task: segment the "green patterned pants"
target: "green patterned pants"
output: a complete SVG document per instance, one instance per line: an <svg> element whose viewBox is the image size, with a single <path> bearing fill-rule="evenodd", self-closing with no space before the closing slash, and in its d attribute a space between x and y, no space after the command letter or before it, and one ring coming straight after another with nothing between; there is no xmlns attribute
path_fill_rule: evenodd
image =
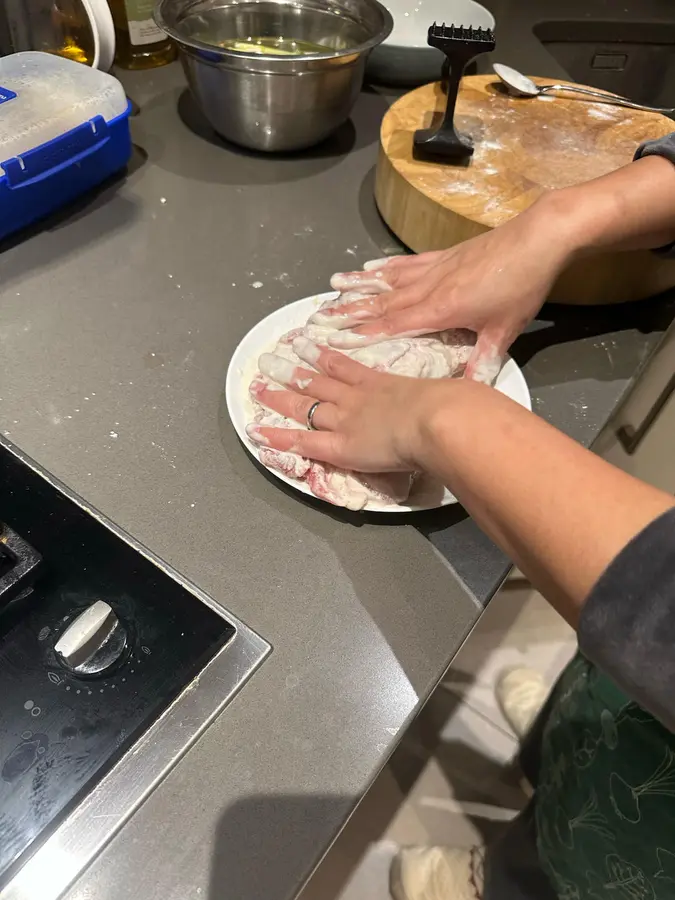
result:
<svg viewBox="0 0 675 900"><path fill-rule="evenodd" d="M675 900L675 736L633 702L579 653L561 677L549 702L542 732L539 773L534 806L539 860L561 900Z"/></svg>

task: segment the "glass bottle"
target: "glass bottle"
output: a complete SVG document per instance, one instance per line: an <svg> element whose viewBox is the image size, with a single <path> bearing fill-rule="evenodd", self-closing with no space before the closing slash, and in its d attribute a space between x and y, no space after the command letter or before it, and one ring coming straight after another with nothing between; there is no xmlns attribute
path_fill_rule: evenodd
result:
<svg viewBox="0 0 675 900"><path fill-rule="evenodd" d="M41 48L87 65L91 65L93 60L94 52L93 40L89 20L79 0L54 0L51 9L51 19L52 35L49 39L55 46Z"/></svg>
<svg viewBox="0 0 675 900"><path fill-rule="evenodd" d="M116 38L116 48L115 63L125 69L147 69L164 65L172 61L176 55L175 45L155 24L152 13L155 0L108 0L114 21Z"/></svg>
<svg viewBox="0 0 675 900"><path fill-rule="evenodd" d="M0 5L0 36L2 43L0 55L29 50L37 50L61 55L81 63L91 65L94 57L94 39L89 18L81 0L42 0L38 2L23 0L1 0Z"/></svg>

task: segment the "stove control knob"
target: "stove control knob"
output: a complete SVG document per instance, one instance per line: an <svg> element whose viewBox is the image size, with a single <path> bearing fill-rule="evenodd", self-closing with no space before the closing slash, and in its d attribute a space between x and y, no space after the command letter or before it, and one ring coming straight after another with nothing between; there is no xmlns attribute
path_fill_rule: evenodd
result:
<svg viewBox="0 0 675 900"><path fill-rule="evenodd" d="M58 639L55 645L55 652L60 663L74 674L85 676L93 676L103 673L115 664L122 656L127 648L128 638L126 631L110 606L105 602L100 600L93 603L72 622Z"/></svg>

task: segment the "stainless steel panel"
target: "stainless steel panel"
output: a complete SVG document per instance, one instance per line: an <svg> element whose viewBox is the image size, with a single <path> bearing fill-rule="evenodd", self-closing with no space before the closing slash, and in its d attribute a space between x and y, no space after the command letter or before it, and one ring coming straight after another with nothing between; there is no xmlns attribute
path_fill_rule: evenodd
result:
<svg viewBox="0 0 675 900"><path fill-rule="evenodd" d="M664 490L675 491L675 329L671 329L665 336L648 365L637 379L635 385L611 421L593 445L593 449L605 459L637 477Z"/></svg>
<svg viewBox="0 0 675 900"><path fill-rule="evenodd" d="M665 336L647 368L637 380L634 387L622 405L613 422L613 428L618 439L627 453L634 453L637 447L657 418L675 388L675 329L671 329Z"/></svg>

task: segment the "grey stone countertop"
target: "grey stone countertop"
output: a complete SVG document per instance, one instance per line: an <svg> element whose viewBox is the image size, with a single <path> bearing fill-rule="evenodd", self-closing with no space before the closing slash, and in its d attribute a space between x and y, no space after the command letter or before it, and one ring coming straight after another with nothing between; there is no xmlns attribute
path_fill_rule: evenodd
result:
<svg viewBox="0 0 675 900"><path fill-rule="evenodd" d="M303 155L285 158L256 156L226 146L207 130L184 91L182 72L176 67L124 77L130 95L141 108L132 125L136 151L128 176L12 244L0 254L0 428L19 447L232 611L274 646L270 657L71 889L70 899L291 900L375 777L507 573L508 563L458 507L393 521L350 515L304 502L259 472L234 437L222 398L229 356L246 330L281 304L326 289L328 275L397 249L377 215L372 195L378 126L388 101L375 91L362 93L351 121L328 143ZM514 351L528 378L537 412L588 446L603 426L671 323L675 305L667 298L618 310L547 309Z"/></svg>

